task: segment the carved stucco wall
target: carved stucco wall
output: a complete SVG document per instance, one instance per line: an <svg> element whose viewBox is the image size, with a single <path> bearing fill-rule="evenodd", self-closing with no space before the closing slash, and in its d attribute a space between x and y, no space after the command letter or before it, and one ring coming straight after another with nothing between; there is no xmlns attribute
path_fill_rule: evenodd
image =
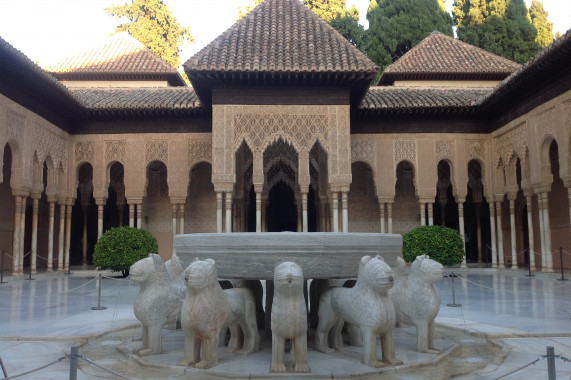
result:
<svg viewBox="0 0 571 380"><path fill-rule="evenodd" d="M311 149L318 140L327 153L328 163L328 176L330 184L348 186L351 181L350 161L349 106L258 106L236 105L213 105L213 181L217 187L225 191L230 189L235 180L235 153L244 140L254 154L254 183L263 183L262 167L255 162L261 162L261 155L266 148L280 137L292 145L300 155L299 183L308 185L310 180L308 158Z"/></svg>
<svg viewBox="0 0 571 380"><path fill-rule="evenodd" d="M0 94L0 145L2 153L6 144L10 144L12 152L12 175L11 184L12 188L21 188L28 191L34 187L33 165L35 156L41 169L45 160L48 164L48 169L54 172L48 173L52 194L62 197L69 196L67 183L61 183L67 178L68 168L69 141L70 137L68 134L42 118ZM61 179L57 170L63 170L64 174ZM39 178L35 178L36 182L42 180L40 174ZM0 161L4 159L2 154Z"/></svg>

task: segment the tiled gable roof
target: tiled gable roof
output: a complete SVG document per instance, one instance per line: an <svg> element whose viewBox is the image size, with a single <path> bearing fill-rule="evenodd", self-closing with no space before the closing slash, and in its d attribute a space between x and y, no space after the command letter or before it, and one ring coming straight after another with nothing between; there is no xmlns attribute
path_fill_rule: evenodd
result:
<svg viewBox="0 0 571 380"><path fill-rule="evenodd" d="M72 88L71 91L88 113L95 114L103 113L107 115L111 113L143 114L147 115L154 114L190 114L204 111L204 110L194 90L188 87L166 87L161 88Z"/></svg>
<svg viewBox="0 0 571 380"><path fill-rule="evenodd" d="M383 85L388 85L399 79L458 79L462 80L477 79L484 79L501 80L520 67L519 64L439 32L433 32L391 65L384 70L378 84Z"/></svg>
<svg viewBox="0 0 571 380"><path fill-rule="evenodd" d="M44 69L60 79L104 79L108 78L115 79L148 79L165 78L177 85L182 85L183 83L176 69L155 54L132 36L126 32L120 32L108 38L99 45Z"/></svg>
<svg viewBox="0 0 571 380"><path fill-rule="evenodd" d="M380 115L411 114L444 113L448 114L453 113L469 113L477 111L479 100L491 92L491 89L473 89L463 88L459 89L445 88L415 88L384 86L373 86L369 90L362 101L358 112L361 114Z"/></svg>
<svg viewBox="0 0 571 380"><path fill-rule="evenodd" d="M266 0L183 64L188 76L201 97L209 98L209 87L218 84L298 84L350 85L352 81L357 82L368 79L367 87L379 68L375 64L333 28L298 0Z"/></svg>

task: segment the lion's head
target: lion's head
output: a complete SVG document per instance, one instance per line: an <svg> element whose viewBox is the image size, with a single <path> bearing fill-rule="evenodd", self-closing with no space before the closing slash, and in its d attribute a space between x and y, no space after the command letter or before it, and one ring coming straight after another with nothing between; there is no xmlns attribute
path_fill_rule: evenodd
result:
<svg viewBox="0 0 571 380"><path fill-rule="evenodd" d="M293 262L282 262L275 268L274 273L274 285L276 289L283 289L287 288L294 289L303 289L304 279L301 267Z"/></svg>
<svg viewBox="0 0 571 380"><path fill-rule="evenodd" d="M201 260L197 258L184 270L184 281L186 286L190 289L198 290L203 288L212 283L217 283L217 272L214 260L211 259Z"/></svg>
<svg viewBox="0 0 571 380"><path fill-rule="evenodd" d="M428 255L421 255L417 256L411 266L411 275L426 282L433 283L443 278L443 266L439 263L431 259L430 259Z"/></svg>
<svg viewBox="0 0 571 380"><path fill-rule="evenodd" d="M133 281L138 284L144 283L150 279L155 273L160 272L166 271L164 262L161 257L157 254L150 254L149 257L140 260L135 263L130 267L129 272L129 279Z"/></svg>
<svg viewBox="0 0 571 380"><path fill-rule="evenodd" d="M361 260L358 273L357 285L367 286L381 293L385 293L394 285L394 275L390 266L386 263L382 257L378 256L374 257L364 256Z"/></svg>

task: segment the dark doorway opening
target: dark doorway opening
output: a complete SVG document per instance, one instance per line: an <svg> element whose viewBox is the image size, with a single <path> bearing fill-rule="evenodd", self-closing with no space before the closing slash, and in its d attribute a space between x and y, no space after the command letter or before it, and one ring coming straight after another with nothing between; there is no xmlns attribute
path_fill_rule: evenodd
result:
<svg viewBox="0 0 571 380"><path fill-rule="evenodd" d="M297 231L297 214L293 190L283 182L279 182L269 191L269 204L266 212L267 230L268 232Z"/></svg>

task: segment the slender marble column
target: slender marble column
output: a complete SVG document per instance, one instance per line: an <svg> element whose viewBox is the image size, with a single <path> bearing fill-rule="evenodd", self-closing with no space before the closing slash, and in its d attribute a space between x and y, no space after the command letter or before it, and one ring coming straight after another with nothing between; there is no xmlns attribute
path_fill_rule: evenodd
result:
<svg viewBox="0 0 571 380"><path fill-rule="evenodd" d="M217 233L222 233L223 223L222 224L223 202L223 192L216 192L216 219Z"/></svg>
<svg viewBox="0 0 571 380"><path fill-rule="evenodd" d="M388 223L388 233L392 234L393 233L392 218L392 203L387 203L387 207Z"/></svg>
<svg viewBox="0 0 571 380"><path fill-rule="evenodd" d="M347 233L348 233L348 192L344 190L341 194L342 198L342 232Z"/></svg>
<svg viewBox="0 0 571 380"><path fill-rule="evenodd" d="M262 231L261 208L262 210L262 195L261 191L256 190L255 192L256 198L255 203L256 201L255 207L256 205L256 232L260 232Z"/></svg>
<svg viewBox="0 0 571 380"><path fill-rule="evenodd" d="M504 254L503 245L503 240L502 217L502 202L497 200L496 204L497 214L496 213L497 223L497 229L498 235L497 233L498 243L498 267L502 269L505 268Z"/></svg>
<svg viewBox="0 0 571 380"><path fill-rule="evenodd" d="M232 203L233 199L232 198L232 192L226 192L225 195L225 232L229 233L232 232Z"/></svg>
<svg viewBox="0 0 571 380"><path fill-rule="evenodd" d="M419 202L420 208L420 222L421 226L425 226L426 224L425 208L426 204L422 202Z"/></svg>
<svg viewBox="0 0 571 380"><path fill-rule="evenodd" d="M31 263L30 269L33 274L37 273L37 243L38 225L38 221L39 201L40 195L35 193L32 197L33 201L32 224L32 231L31 254L31 259L30 263Z"/></svg>
<svg viewBox="0 0 571 380"><path fill-rule="evenodd" d="M333 210L333 223L334 231L332 232L339 232L339 221L338 202L338 193L334 191L332 200Z"/></svg>
<svg viewBox="0 0 571 380"><path fill-rule="evenodd" d="M535 260L534 239L533 223L532 214L533 216L532 209L532 193L526 193L527 213L528 228L529 246L529 260L530 270L536 270Z"/></svg>
<svg viewBox="0 0 571 380"><path fill-rule="evenodd" d="M136 204L137 223L137 228L140 229L142 228L142 220L143 210L142 203L138 203L139 204Z"/></svg>
<svg viewBox="0 0 571 380"><path fill-rule="evenodd" d="M55 207L55 201L51 201L49 204L49 213L48 236L48 250L47 267L47 271L49 272L53 271L53 257L54 229Z"/></svg>
<svg viewBox="0 0 571 380"><path fill-rule="evenodd" d="M539 192L537 195L538 201L538 209L540 236L540 248L541 252L540 252L542 272L546 271L545 242L544 226L543 215L543 207L542 196Z"/></svg>
<svg viewBox="0 0 571 380"><path fill-rule="evenodd" d="M65 213L66 205L63 203L59 203L59 227L58 250L58 259L57 270L62 272L64 262L65 228Z"/></svg>
<svg viewBox="0 0 571 380"><path fill-rule="evenodd" d="M544 205L543 209L544 229L545 239L546 261L545 259L546 267L546 272L551 273L553 272L553 257L551 247L551 236L549 211L548 196L549 192L544 192L542 196L543 196L543 201Z"/></svg>
<svg viewBox="0 0 571 380"><path fill-rule="evenodd" d="M428 225L434 225L433 216L433 203L428 203Z"/></svg>
<svg viewBox="0 0 571 380"><path fill-rule="evenodd" d="M26 228L25 230L26 222L26 218L27 198L25 195L22 199L20 214L20 223L19 246L19 273L23 274L24 260L26 254L25 249L25 236Z"/></svg>
<svg viewBox="0 0 571 380"><path fill-rule="evenodd" d="M129 226L132 227L136 227L135 224L135 205L131 203L132 204L128 204L129 210Z"/></svg>
<svg viewBox="0 0 571 380"><path fill-rule="evenodd" d="M71 203L69 203L66 208L66 223L65 234L66 238L65 249L64 270L68 270L70 265L70 248L71 230L72 208L73 207Z"/></svg>
<svg viewBox="0 0 571 380"><path fill-rule="evenodd" d="M464 246L465 246L465 239L464 235L465 231L464 224L464 211L463 206L464 202L462 201L458 201L459 224L459 232L461 236ZM463 261L461 265L462 269L467 267L466 262L466 255L464 255Z"/></svg>
<svg viewBox="0 0 571 380"><path fill-rule="evenodd" d="M98 241L101 237L103 233L103 224L104 212L104 208L105 202L97 202L98 214L98 230L97 239Z"/></svg>
<svg viewBox="0 0 571 380"><path fill-rule="evenodd" d="M171 205L172 227L173 240L174 242L174 238L177 233L177 213L178 205L174 203L172 204ZM174 245L173 244L173 254L175 251Z"/></svg>
<svg viewBox="0 0 571 380"><path fill-rule="evenodd" d="M19 270L20 252L20 227L22 196L15 196L14 219L13 237L12 258L12 274L16 275L20 274Z"/></svg>
<svg viewBox="0 0 571 380"><path fill-rule="evenodd" d="M492 268L497 268L498 266L497 249L496 240L495 207L493 200L490 200L489 204L490 216L490 226L491 242L491 246Z"/></svg>
<svg viewBox="0 0 571 380"><path fill-rule="evenodd" d="M380 227L381 233L386 233L385 216L385 203L380 202Z"/></svg>
<svg viewBox="0 0 571 380"><path fill-rule="evenodd" d="M308 193L306 192L302 192L301 197L302 195L302 232L308 232Z"/></svg>
<svg viewBox="0 0 571 380"><path fill-rule="evenodd" d="M515 220L515 199L513 194L508 197L509 202L510 214L510 224L511 234L510 238L511 252L511 259L512 263L511 268L513 270L518 270L517 259L516 239Z"/></svg>
<svg viewBox="0 0 571 380"><path fill-rule="evenodd" d="M184 234L184 229L185 217L184 215L185 205L184 203L180 203L178 206L179 227L179 234Z"/></svg>

